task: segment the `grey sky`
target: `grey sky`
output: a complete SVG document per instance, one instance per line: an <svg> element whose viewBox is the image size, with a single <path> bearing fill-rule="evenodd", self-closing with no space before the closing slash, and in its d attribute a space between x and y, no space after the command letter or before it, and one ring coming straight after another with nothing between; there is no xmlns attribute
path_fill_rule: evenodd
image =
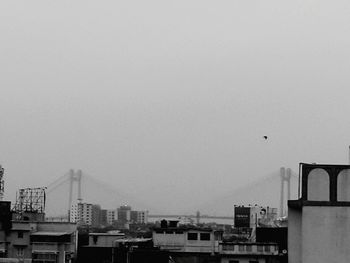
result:
<svg viewBox="0 0 350 263"><path fill-rule="evenodd" d="M350 3L346 1L317 1L313 0L277 1L206 1L189 1L1 1L0 9L0 162L6 169L7 196L12 197L18 187L46 185L72 168L81 169L114 186L132 194L167 211L166 204L171 202L173 210L183 211L286 166L296 170L299 162L347 163L347 146L350 142L349 100L350 68ZM267 134L270 139L266 142L261 138Z"/></svg>

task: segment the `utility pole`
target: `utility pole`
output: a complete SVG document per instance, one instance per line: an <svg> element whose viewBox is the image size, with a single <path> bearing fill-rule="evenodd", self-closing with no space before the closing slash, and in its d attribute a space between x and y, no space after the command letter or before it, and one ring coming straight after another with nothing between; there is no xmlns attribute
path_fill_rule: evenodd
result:
<svg viewBox="0 0 350 263"><path fill-rule="evenodd" d="M4 172L4 168L2 168L1 164L0 166L0 201L3 201L4 195L4 182L3 178Z"/></svg>

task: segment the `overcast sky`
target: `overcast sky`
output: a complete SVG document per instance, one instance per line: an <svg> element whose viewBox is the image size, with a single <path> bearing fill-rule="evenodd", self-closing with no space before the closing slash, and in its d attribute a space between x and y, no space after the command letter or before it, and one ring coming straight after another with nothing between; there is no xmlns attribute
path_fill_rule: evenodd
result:
<svg viewBox="0 0 350 263"><path fill-rule="evenodd" d="M0 2L0 162L6 169L6 196L13 197L17 188L47 185L64 174L71 168L80 169L101 180L165 211L167 204L171 203L171 210L182 211L267 175L284 166L297 170L298 162L348 163L347 147L350 143L350 1L301 0L285 1L278 0L176 1L9 1ZM266 135L270 138L265 142L262 135Z"/></svg>

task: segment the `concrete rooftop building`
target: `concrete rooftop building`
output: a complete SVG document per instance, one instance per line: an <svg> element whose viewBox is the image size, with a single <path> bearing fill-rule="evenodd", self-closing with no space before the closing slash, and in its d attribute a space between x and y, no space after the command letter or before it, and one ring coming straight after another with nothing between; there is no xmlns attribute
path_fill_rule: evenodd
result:
<svg viewBox="0 0 350 263"><path fill-rule="evenodd" d="M289 263L345 263L350 262L350 252L349 248L350 240L350 165L336 165L308 164L300 163L299 200L290 200L288 203L288 213L289 217L288 224L288 255Z"/></svg>

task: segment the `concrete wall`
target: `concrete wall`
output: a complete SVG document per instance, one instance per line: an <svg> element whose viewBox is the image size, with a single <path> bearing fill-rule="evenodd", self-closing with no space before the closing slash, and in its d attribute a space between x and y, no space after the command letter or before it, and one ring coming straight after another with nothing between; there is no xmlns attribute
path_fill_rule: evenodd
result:
<svg viewBox="0 0 350 263"><path fill-rule="evenodd" d="M188 240L187 236L186 234L185 241L186 239L185 251L188 252L208 252L210 253L215 251L215 247L219 248L218 247L218 242L215 243L214 236L214 232L206 232L204 233L210 234L210 240L200 240L200 233L202 233L204 232L191 230L187 233L197 233L198 237L198 239L196 240Z"/></svg>
<svg viewBox="0 0 350 263"><path fill-rule="evenodd" d="M153 238L154 246L167 247L176 249L177 248L184 248L187 236L187 233L185 232L180 234L172 233L174 234L160 233L153 232Z"/></svg>
<svg viewBox="0 0 350 263"><path fill-rule="evenodd" d="M112 247L115 240L124 238L126 236L122 234L118 235L97 235L93 234L95 235L89 235L89 246L108 247ZM95 242L96 240L96 244Z"/></svg>
<svg viewBox="0 0 350 263"><path fill-rule="evenodd" d="M73 232L77 231L77 226L75 223L63 222L39 222L41 223L37 223L37 231L41 231L58 232Z"/></svg>
<svg viewBox="0 0 350 263"><path fill-rule="evenodd" d="M11 231L8 236L7 240L9 243L7 249L8 247L8 257L13 258L17 258L18 256L18 251L19 249L23 250L23 256L20 258L31 258L32 253L30 243L30 233L29 231L23 232L23 238L19 238L17 233L21 231Z"/></svg>
<svg viewBox="0 0 350 263"><path fill-rule="evenodd" d="M185 252L202 252L211 253L218 250L218 241L214 241L214 232L204 232L196 230L189 230L188 232L184 232L180 234L178 233L168 233L167 234L165 230L164 233L159 233L153 232L153 241L155 246L159 246L163 249L175 250ZM188 240L187 235L190 233L198 233L198 240ZM210 240L200 240L200 233L210 233Z"/></svg>
<svg viewBox="0 0 350 263"><path fill-rule="evenodd" d="M288 213L288 262L291 263L300 263L301 261L301 240L302 234L301 236L302 227L301 229L302 224L301 219L302 219L302 215L301 210L297 209L289 208Z"/></svg>
<svg viewBox="0 0 350 263"><path fill-rule="evenodd" d="M293 209L289 208L288 243L288 255L289 263L346 263L350 262L350 251L349 247L350 243L350 207L316 206L304 206L302 210Z"/></svg>
<svg viewBox="0 0 350 263"><path fill-rule="evenodd" d="M350 207L317 207L305 206L303 208L302 223L302 263L345 263L350 262L350 251L349 247L350 241Z"/></svg>

